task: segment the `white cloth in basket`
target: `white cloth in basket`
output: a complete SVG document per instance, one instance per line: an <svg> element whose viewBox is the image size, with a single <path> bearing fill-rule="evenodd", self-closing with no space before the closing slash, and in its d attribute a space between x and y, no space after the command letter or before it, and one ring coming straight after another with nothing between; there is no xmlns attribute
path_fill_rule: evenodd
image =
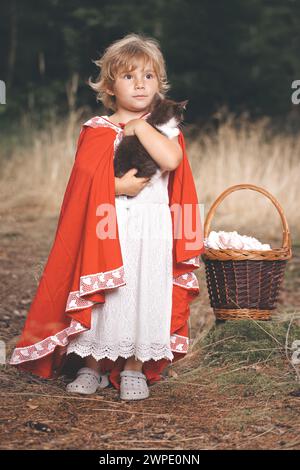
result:
<svg viewBox="0 0 300 470"><path fill-rule="evenodd" d="M208 237L204 239L204 245L206 248L219 249L227 249L250 250L271 250L271 246L268 244L264 244L255 238L250 236L242 235L235 231L231 232L219 231L220 232L211 231Z"/></svg>

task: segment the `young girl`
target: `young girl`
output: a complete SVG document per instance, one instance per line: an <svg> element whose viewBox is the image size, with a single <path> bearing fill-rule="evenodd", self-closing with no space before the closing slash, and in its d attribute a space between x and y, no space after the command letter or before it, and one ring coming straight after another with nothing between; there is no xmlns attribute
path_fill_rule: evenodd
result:
<svg viewBox="0 0 300 470"><path fill-rule="evenodd" d="M149 394L148 385L162 378L161 371L172 361L179 359L187 352L188 334L189 303L199 292L198 282L193 270L199 267L199 255L204 251L197 196L181 132L174 138L167 138L146 122L151 103L156 93L163 97L168 89L165 65L158 43L153 39L134 34L130 34L112 44L96 64L101 68L98 82L88 82L97 93L97 97L112 114L94 117L85 123L80 133L74 164L63 202L54 243L34 300L28 314L22 337L12 355L10 363L43 377L57 376L70 365L70 359L81 361L75 380L67 385L67 391L88 394L111 384L120 391L120 398L126 400L147 398ZM121 178L114 177L113 168L114 150L125 135L135 135L160 167L152 178L138 178L134 176L137 170L133 168ZM114 217L107 219L107 226L115 219L115 236L104 237L103 222L99 231L99 215L111 208L115 210ZM178 219L183 230L178 237ZM189 212L184 206L191 206Z"/></svg>

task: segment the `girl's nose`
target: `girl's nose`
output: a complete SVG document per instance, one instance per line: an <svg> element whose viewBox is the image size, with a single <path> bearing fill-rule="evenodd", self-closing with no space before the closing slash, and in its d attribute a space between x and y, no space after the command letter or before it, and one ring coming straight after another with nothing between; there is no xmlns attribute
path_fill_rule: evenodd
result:
<svg viewBox="0 0 300 470"><path fill-rule="evenodd" d="M140 80L136 82L135 87L136 88L144 88L144 82L141 80Z"/></svg>

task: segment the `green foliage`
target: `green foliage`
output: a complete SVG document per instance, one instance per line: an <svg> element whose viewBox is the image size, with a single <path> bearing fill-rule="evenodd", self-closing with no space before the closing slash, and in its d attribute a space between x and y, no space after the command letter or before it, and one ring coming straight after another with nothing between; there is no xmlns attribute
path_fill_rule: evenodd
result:
<svg viewBox="0 0 300 470"><path fill-rule="evenodd" d="M212 366L219 366L223 364L242 364L247 365L265 361L280 366L281 359L285 358L285 346L289 323L288 321L281 322L275 321L263 321L241 320L239 321L230 321L222 322L213 327L197 346L200 348L204 355L204 364ZM300 339L300 326L293 322L289 331L288 344L289 348L294 339Z"/></svg>
<svg viewBox="0 0 300 470"><path fill-rule="evenodd" d="M143 33L154 37L160 41L167 65L169 78L172 85L169 95L175 99L190 99L185 120L194 122L206 117L225 104L236 113L247 109L254 116L263 114L284 115L296 107L291 102L291 82L300 77L300 60L298 50L300 27L300 3L292 0L265 2L257 0L229 0L225 1L195 0L150 0L143 2L136 0L107 2L96 0L88 0L83 3L78 0L46 0L42 2L10 0L1 6L0 29L1 37L0 50L2 67L0 77L7 85L7 103L0 113L1 120L8 123L24 112L43 114L46 107L56 106L61 113L68 111L68 103L65 90L66 84L75 72L80 78L77 94L76 106L89 106L97 110L94 92L87 87L86 81L89 76L97 77L98 70L93 63L110 43L130 32Z"/></svg>

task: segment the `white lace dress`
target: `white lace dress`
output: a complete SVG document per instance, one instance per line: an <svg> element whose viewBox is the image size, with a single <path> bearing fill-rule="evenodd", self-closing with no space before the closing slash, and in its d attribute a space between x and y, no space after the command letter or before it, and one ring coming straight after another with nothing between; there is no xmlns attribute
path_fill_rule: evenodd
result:
<svg viewBox="0 0 300 470"><path fill-rule="evenodd" d="M124 267L126 285L105 292L105 304L95 304L92 310L91 329L81 333L68 344L67 354L74 352L82 357L91 355L97 360L107 357L114 361L120 356L127 358L133 356L143 362L152 359L157 360L164 358L171 360L174 358L170 343L170 330L171 324L173 273L172 258L172 221L169 207L168 186L169 172L158 170L149 183L134 197L116 196L115 200L120 242Z"/></svg>

